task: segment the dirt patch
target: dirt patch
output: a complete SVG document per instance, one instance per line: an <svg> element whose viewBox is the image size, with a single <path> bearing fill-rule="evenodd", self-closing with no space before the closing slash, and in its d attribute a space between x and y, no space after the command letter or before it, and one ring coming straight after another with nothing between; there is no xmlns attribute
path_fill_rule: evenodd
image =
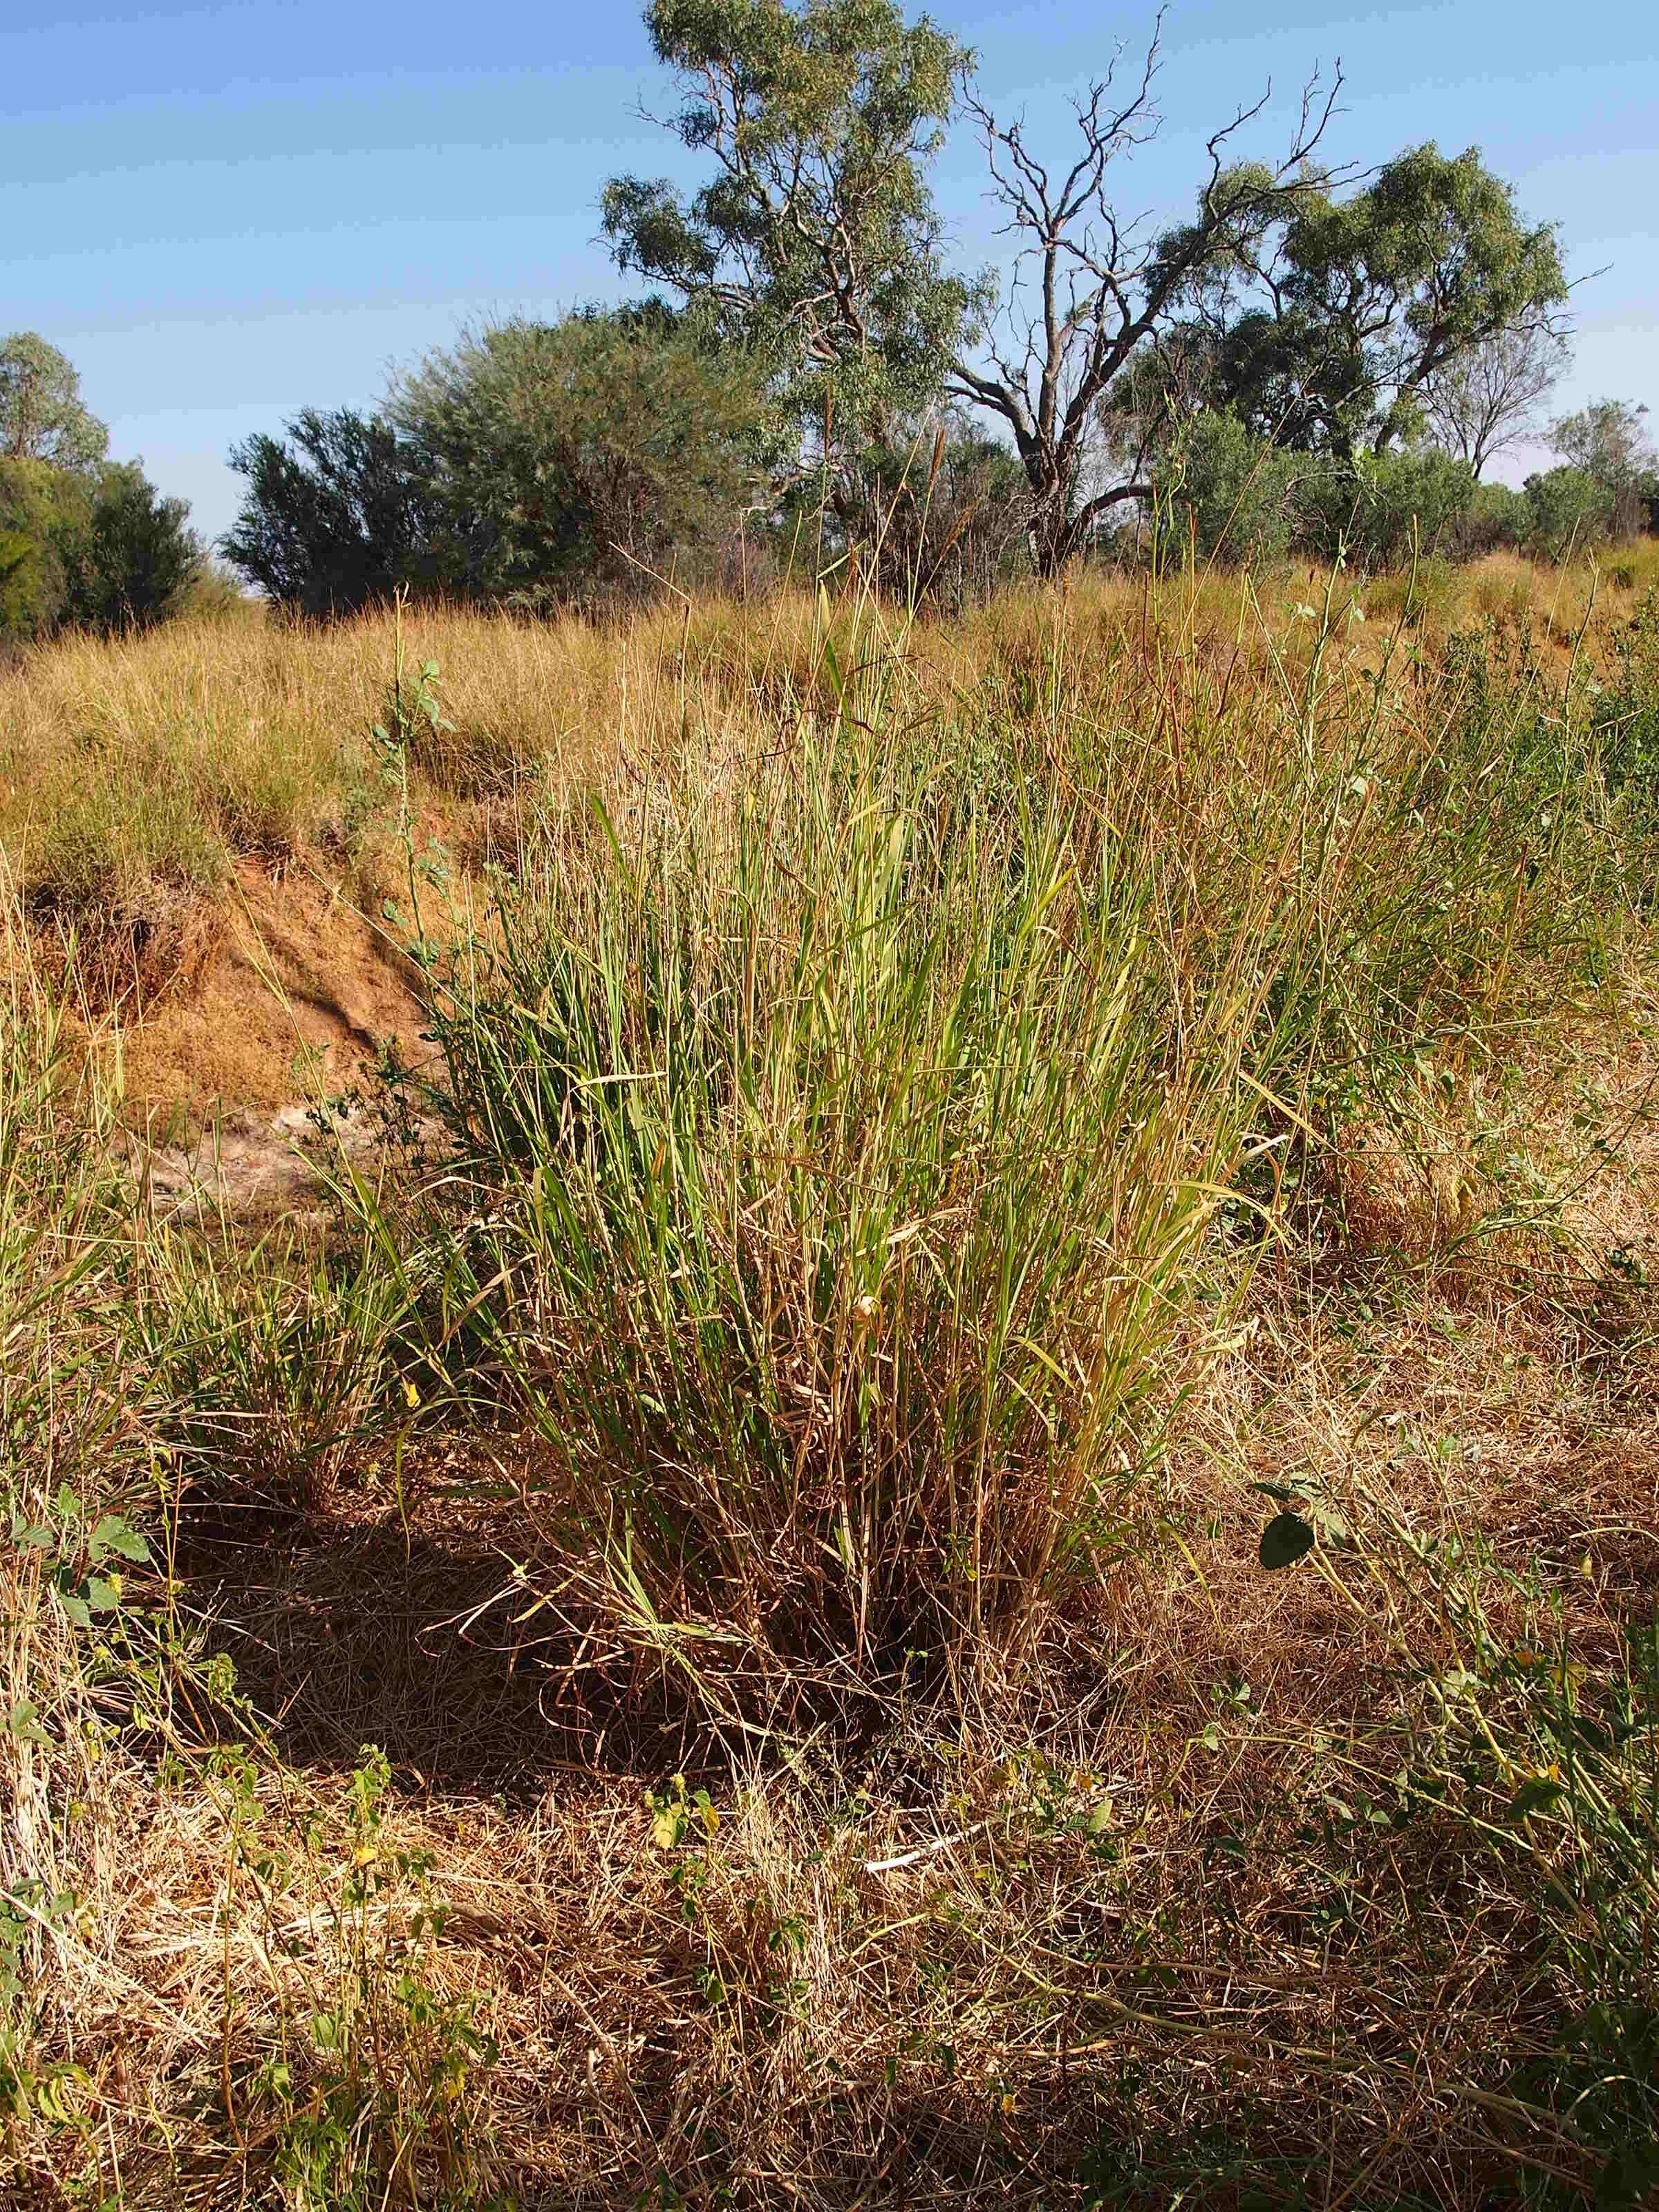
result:
<svg viewBox="0 0 1659 2212"><path fill-rule="evenodd" d="M290 1103L266 1119L243 1114L233 1123L216 1123L191 1140L157 1144L141 1132L124 1131L118 1139L128 1164L155 1212L195 1222L227 1212L245 1219L304 1219L322 1211L323 1164L331 1151L366 1158L376 1141L362 1116L335 1115L325 1138L310 1108Z"/></svg>
<svg viewBox="0 0 1659 2212"><path fill-rule="evenodd" d="M394 1040L407 1061L426 1055L417 971L389 934L333 886L295 872L278 878L250 867L241 872L226 900L217 942L198 972L127 1021L122 1035L124 1116L130 1127L176 1141L184 1132L209 1129L221 1115L234 1115L236 1135L221 1146L267 1143L242 1117L265 1117L299 1097L335 1096L353 1086ZM283 1152L291 1157L291 1132L285 1124L277 1135Z"/></svg>

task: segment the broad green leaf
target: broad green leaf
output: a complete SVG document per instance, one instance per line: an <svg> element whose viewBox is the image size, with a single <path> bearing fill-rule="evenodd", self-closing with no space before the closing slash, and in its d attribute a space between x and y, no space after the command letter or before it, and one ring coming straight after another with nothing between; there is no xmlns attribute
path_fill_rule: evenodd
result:
<svg viewBox="0 0 1659 2212"><path fill-rule="evenodd" d="M21 1698L12 1706L7 1722L8 1733L19 1740L41 1747L49 1746L50 1739L38 1723L38 1709L32 1699Z"/></svg>
<svg viewBox="0 0 1659 2212"><path fill-rule="evenodd" d="M1535 1777L1525 1783L1516 1790L1510 1803L1507 1816L1511 1822L1518 1823L1532 1814L1552 1808L1565 1794L1563 1784L1547 1777Z"/></svg>
<svg viewBox="0 0 1659 2212"><path fill-rule="evenodd" d="M1261 1536L1259 1552L1261 1565L1270 1570L1276 1570L1293 1563L1310 1551L1316 1540L1314 1529L1298 1515L1287 1510L1276 1516L1267 1527Z"/></svg>
<svg viewBox="0 0 1659 2212"><path fill-rule="evenodd" d="M148 1564L150 1555L145 1540L119 1515L107 1515L101 1517L91 1533L88 1547L94 1563L111 1552L136 1563Z"/></svg>

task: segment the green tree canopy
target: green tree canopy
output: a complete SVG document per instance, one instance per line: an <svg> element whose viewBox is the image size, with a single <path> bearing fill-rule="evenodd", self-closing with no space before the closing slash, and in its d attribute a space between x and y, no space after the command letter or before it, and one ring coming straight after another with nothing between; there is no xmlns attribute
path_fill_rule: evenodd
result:
<svg viewBox="0 0 1659 2212"><path fill-rule="evenodd" d="M1646 427L1647 406L1603 398L1552 424L1549 442L1570 470L1581 473L1601 489L1609 503L1608 526L1615 535L1626 536L1659 526L1659 460Z"/></svg>
<svg viewBox="0 0 1659 2212"><path fill-rule="evenodd" d="M12 642L42 639L67 626L105 631L145 628L176 611L202 570L202 548L187 525L187 503L164 496L147 479L139 463L106 464L96 471L66 469L40 459L0 459L0 637Z"/></svg>
<svg viewBox="0 0 1659 2212"><path fill-rule="evenodd" d="M1455 544L1457 531L1474 504L1476 482L1471 465L1431 446L1403 452L1364 450L1351 458L1335 457L1307 466L1298 542L1304 552L1330 562L1340 554L1358 566L1376 571L1407 566L1419 553L1437 553Z"/></svg>
<svg viewBox="0 0 1659 2212"><path fill-rule="evenodd" d="M1256 430L1294 448L1351 454L1409 441L1422 425L1426 390L1450 363L1564 301L1567 289L1554 226L1526 224L1516 210L1512 189L1486 167L1476 149L1448 158L1431 142L1395 156L1366 187L1341 198L1326 191L1305 198L1262 250L1249 250L1207 271L1194 298L1216 350L1212 400L1232 407Z"/></svg>
<svg viewBox="0 0 1659 2212"><path fill-rule="evenodd" d="M107 449L108 431L82 404L78 375L66 358L34 332L15 332L0 342L0 455L10 460L37 461L70 471L95 470Z"/></svg>
<svg viewBox="0 0 1659 2212"><path fill-rule="evenodd" d="M64 620L70 590L67 554L89 526L94 494L84 475L63 470L37 459L0 457L0 641L17 645L50 635Z"/></svg>
<svg viewBox="0 0 1659 2212"><path fill-rule="evenodd" d="M106 461L107 433L80 401L78 378L68 360L33 333L15 333L0 343L0 639L10 642L44 638L66 624L108 630L145 626L178 610L202 572L202 548L187 525L187 503L162 496L137 464Z"/></svg>
<svg viewBox="0 0 1659 2212"><path fill-rule="evenodd" d="M1586 468L1565 465L1528 477L1524 493L1530 514L1530 540L1540 550L1557 559L1594 544L1611 534L1615 526L1617 498L1607 484Z"/></svg>
<svg viewBox="0 0 1659 2212"><path fill-rule="evenodd" d="M514 319L467 334L452 350L434 354L396 386L389 414L429 487L436 519L435 557L441 580L451 588L529 601L647 584L650 577L734 529L745 503L768 428L764 398L742 351L714 349L696 330L659 307L574 314L552 325Z"/></svg>
<svg viewBox="0 0 1659 2212"><path fill-rule="evenodd" d="M1291 546L1298 520L1297 499L1306 463L1256 437L1235 416L1212 410L1193 416L1158 464L1156 478L1156 511L1178 555L1189 550L1200 558L1230 563L1282 556Z"/></svg>
<svg viewBox="0 0 1659 2212"><path fill-rule="evenodd" d="M689 198L666 181L617 177L604 191L603 224L619 265L668 290L757 361L793 422L832 420L854 437L884 434L904 410L931 403L976 301L975 288L945 270L940 227L926 179L970 59L963 46L925 15L910 24L893 0L651 0L645 18L654 51L685 96L669 127L690 150L709 160L714 175Z"/></svg>
<svg viewBox="0 0 1659 2212"><path fill-rule="evenodd" d="M1233 138L1266 105L1242 109L1208 137L1195 208L1188 222L1159 239L1119 208L1111 179L1115 165L1155 135L1162 120L1152 100L1159 46L1155 33L1137 85L1115 89L1115 63L1075 105L1079 137L1071 161L1039 158L1018 122L1002 123L977 99L969 102L980 125L995 201L1017 245L1014 275L987 359L957 358L946 388L952 396L1001 418L1028 476L1030 559L1038 574L1052 574L1089 544L1122 501L1152 497L1153 485L1141 471L1114 475L1110 464L1122 454L1121 422L1112 422L1115 394L1212 270L1237 266L1322 183L1313 161L1341 80L1322 94L1310 80L1291 142L1275 161L1234 160Z"/></svg>

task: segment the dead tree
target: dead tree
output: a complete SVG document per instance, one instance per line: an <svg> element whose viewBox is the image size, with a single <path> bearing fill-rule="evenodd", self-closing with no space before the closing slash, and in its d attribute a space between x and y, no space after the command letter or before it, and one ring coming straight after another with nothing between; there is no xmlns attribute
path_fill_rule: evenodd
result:
<svg viewBox="0 0 1659 2212"><path fill-rule="evenodd" d="M1150 494L1143 480L1097 483L1091 476L1109 442L1100 436L1102 404L1142 343L1161 330L1205 272L1240 258L1310 194L1329 191L1332 173L1311 166L1343 82L1340 65L1328 90L1316 74L1304 88L1292 144L1276 164L1230 162L1227 150L1237 134L1262 112L1272 94L1240 110L1206 141L1207 169L1191 222L1159 236L1139 217L1123 219L1108 195L1111 165L1154 137L1162 119L1152 97L1160 55L1161 17L1134 92L1120 105L1112 99L1116 63L1076 106L1083 149L1066 170L1051 169L1030 149L1022 122L1002 124L976 96L968 101L981 130L992 181L989 193L1003 210L1002 233L1018 241L1002 332L979 358L959 358L951 367L949 395L998 416L1011 434L1030 488L1029 552L1037 574L1051 577L1090 542L1115 506Z"/></svg>

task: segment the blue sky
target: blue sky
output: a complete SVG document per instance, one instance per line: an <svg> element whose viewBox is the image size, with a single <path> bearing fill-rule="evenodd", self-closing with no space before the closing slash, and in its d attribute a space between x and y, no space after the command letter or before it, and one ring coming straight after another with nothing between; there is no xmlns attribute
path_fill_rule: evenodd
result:
<svg viewBox="0 0 1659 2212"><path fill-rule="evenodd" d="M411 0L253 0L194 7L165 0L4 0L0 9L0 176L9 254L0 268L0 331L36 329L70 356L119 455L140 454L162 488L191 499L199 526L216 533L234 517L239 483L223 465L229 443L306 405L373 403L392 366L449 341L469 314L553 311L619 291L595 232L597 193L611 173L684 173L684 156L638 110L666 106L635 4ZM1349 82L1328 147L1364 165L1431 137L1450 150L1477 143L1532 217L1558 220L1575 274L1581 334L1566 404L1605 393L1659 406L1659 11L1650 1L1457 0L1334 15L1305 0L1263 0L1256 8L1177 0L1166 20L1163 136L1124 175L1125 204L1167 215L1188 199L1206 130L1272 79L1279 100L1249 143L1267 151L1288 100L1313 64L1341 58ZM1063 143L1068 92L1097 70L1118 36L1143 42L1153 12L1110 13L1080 0L1003 5L934 0L933 12L979 51L981 87L997 107L1024 112L1033 140ZM994 249L974 143L963 132L949 146L935 181L965 264L981 264Z"/></svg>

